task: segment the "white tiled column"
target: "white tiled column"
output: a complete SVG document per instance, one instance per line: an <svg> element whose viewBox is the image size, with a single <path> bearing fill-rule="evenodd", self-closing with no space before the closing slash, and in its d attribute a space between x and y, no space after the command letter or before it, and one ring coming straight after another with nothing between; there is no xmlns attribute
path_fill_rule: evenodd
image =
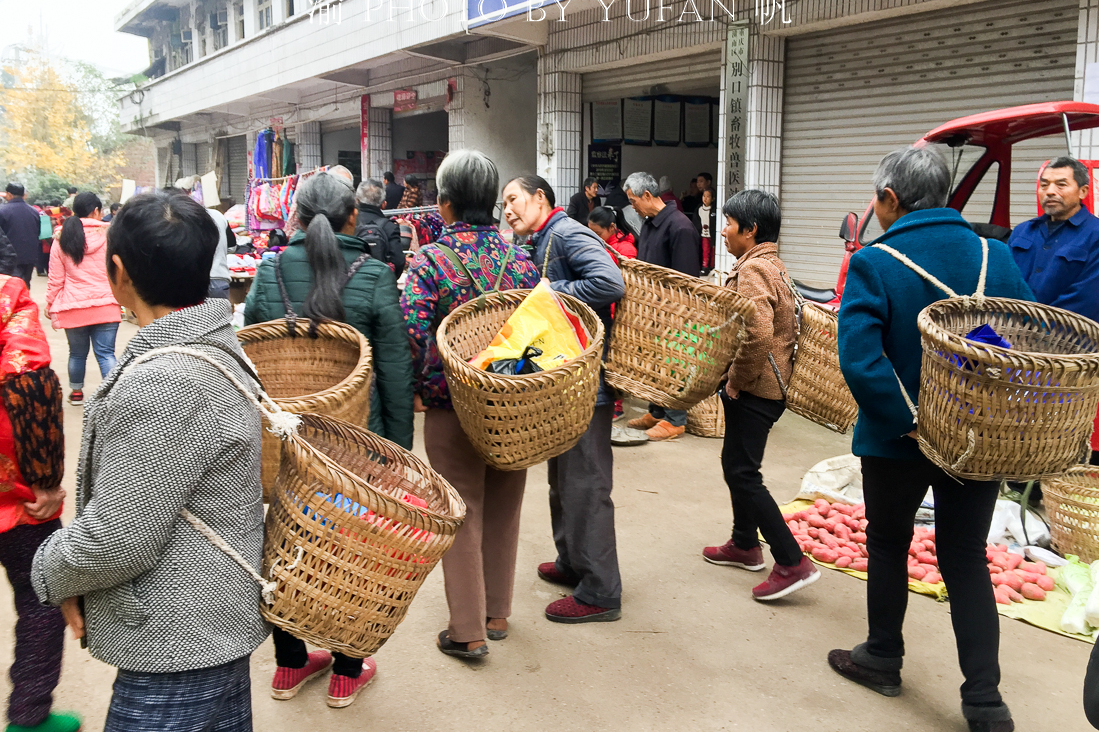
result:
<svg viewBox="0 0 1099 732"><path fill-rule="evenodd" d="M465 148L465 80L465 74L467 73L464 69L453 79L454 87L451 98L446 107L448 114L448 151L460 150Z"/></svg>
<svg viewBox="0 0 1099 732"><path fill-rule="evenodd" d="M1076 69L1074 89L1074 100L1084 101L1085 80L1089 64L1099 64L1099 0L1080 0L1080 6ZM1076 158L1090 160L1099 156L1099 133L1095 130L1087 130L1073 134ZM1092 75L1099 75L1099 67L1095 68ZM1092 79L1092 84L1099 84L1099 79Z"/></svg>
<svg viewBox="0 0 1099 732"><path fill-rule="evenodd" d="M392 109L384 107L372 107L369 111L369 144L370 166L369 171L364 171L364 176L381 179L384 172L391 170L393 162L392 157L392 130L391 121Z"/></svg>
<svg viewBox="0 0 1099 732"><path fill-rule="evenodd" d="M749 38L749 80L747 125L746 187L763 189L778 196L780 191L781 154L785 37L763 36L753 25Z"/></svg>
<svg viewBox="0 0 1099 732"><path fill-rule="evenodd" d="M537 165L539 174L547 180L554 189L560 202L567 192L578 190L581 180L582 114L581 92L583 78L578 74L553 71L548 57L539 58L538 89L539 99L537 137L538 152Z"/></svg>

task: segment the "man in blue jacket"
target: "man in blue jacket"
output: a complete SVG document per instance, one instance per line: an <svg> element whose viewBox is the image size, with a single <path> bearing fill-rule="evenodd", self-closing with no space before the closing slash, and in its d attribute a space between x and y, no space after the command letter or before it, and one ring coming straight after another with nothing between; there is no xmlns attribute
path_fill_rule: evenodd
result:
<svg viewBox="0 0 1099 732"><path fill-rule="evenodd" d="M31 276L41 253L41 243L39 237L41 226L39 212L24 201L25 189L20 183L8 183L5 190L8 203L0 207L0 228L7 236L15 250L17 261L14 274L22 279L30 290Z"/></svg>
<svg viewBox="0 0 1099 732"><path fill-rule="evenodd" d="M548 462L551 520L558 559L539 565L537 574L547 581L576 588L572 596L553 602L546 609L546 617L553 622L576 623L615 621L621 617L621 581L617 558L613 499L613 459L610 439L615 395L602 379L592 422L576 446ZM554 290L573 296L589 305L602 320L608 338L611 326L611 305L626 293L622 275L597 235L568 216L556 203L553 189L541 176L529 175L514 179L504 188L505 218L517 236L528 236L535 251L534 260Z"/></svg>
<svg viewBox="0 0 1099 732"><path fill-rule="evenodd" d="M962 709L971 731L1010 732L1015 728L999 692L998 617L984 551L998 490L996 481L955 480L921 454L915 436L915 414L907 402L918 400L922 351L916 316L924 307L947 296L897 258L900 254L927 271L955 292L968 295L976 292L982 261L982 242L956 210L946 208L951 174L941 155L930 146L895 151L883 159L875 175L875 215L885 233L875 242L852 256L839 316L839 350L841 370L859 406L852 451L861 458L870 566L867 589L869 639L852 650L832 650L827 658L833 670L888 697L899 695L904 647L902 631L908 596L907 562L915 515L929 487L934 490L938 563L951 600L951 615L964 682L961 688ZM987 296L1034 300L1006 245L988 240Z"/></svg>

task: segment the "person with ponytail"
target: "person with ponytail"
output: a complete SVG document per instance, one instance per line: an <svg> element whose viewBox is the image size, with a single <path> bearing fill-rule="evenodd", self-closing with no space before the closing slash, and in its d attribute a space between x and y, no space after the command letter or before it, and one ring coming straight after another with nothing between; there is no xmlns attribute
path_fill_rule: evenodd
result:
<svg viewBox="0 0 1099 732"><path fill-rule="evenodd" d="M102 221L101 201L93 192L82 192L73 201L74 215L66 219L62 225L57 246L51 249L46 301L53 328L65 330L69 346L68 374L71 392L68 400L76 406L84 403L83 386L89 349L93 349L104 379L116 365L115 342L121 316L120 306L113 295L107 273L106 249L108 224Z"/></svg>
<svg viewBox="0 0 1099 732"><path fill-rule="evenodd" d="M636 258L637 254L635 239L621 208L616 208L608 206L601 206L592 210L589 214L587 223L589 228L595 233L610 247L623 257L631 259Z"/></svg>
<svg viewBox="0 0 1099 732"><path fill-rule="evenodd" d="M295 232L278 258L265 260L259 267L245 305L245 324L281 319L292 313L315 322L334 321L346 323L360 330L371 344L376 385L372 395L368 429L410 450L413 444L412 362L395 276L384 262L370 257L365 241L354 236L357 220L356 199L350 182L337 175L322 172L306 180L297 190L295 201L301 229ZM348 707L376 673L376 662L321 650L308 652L305 642L276 627L274 637L277 668L270 695L279 700L293 699L306 683L332 669L327 701L329 707Z"/></svg>

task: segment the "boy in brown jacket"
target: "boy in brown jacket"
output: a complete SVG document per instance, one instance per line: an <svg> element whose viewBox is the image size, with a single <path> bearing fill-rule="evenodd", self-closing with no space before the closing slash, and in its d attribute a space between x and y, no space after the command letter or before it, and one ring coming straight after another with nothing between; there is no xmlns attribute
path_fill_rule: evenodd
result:
<svg viewBox="0 0 1099 732"><path fill-rule="evenodd" d="M756 303L756 311L747 328L747 336L728 373L728 379L721 393L726 428L721 459L724 478L731 492L734 515L732 538L724 545L704 548L703 556L708 562L756 571L765 569L759 532L769 544L776 564L767 580L752 590L756 600L775 600L815 582L821 574L807 557L803 556L776 503L764 485L760 469L769 432L785 409L784 391L792 372L796 340L795 305L783 262L778 257L777 243L781 222L780 202L771 194L758 190L745 190L731 197L722 208L726 224L722 232L727 250L738 259L725 284Z"/></svg>

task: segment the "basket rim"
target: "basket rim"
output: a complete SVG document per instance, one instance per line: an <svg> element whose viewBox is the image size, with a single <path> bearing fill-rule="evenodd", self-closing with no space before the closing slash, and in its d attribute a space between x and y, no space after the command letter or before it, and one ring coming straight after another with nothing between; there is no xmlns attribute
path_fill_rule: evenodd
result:
<svg viewBox="0 0 1099 732"><path fill-rule="evenodd" d="M710 297L720 296L728 293L732 293L746 300L751 301L730 288L720 285L699 277L691 276L670 268L633 258L622 260L621 269L630 268L640 270L650 270L651 275L668 279L688 287L694 292L704 294Z"/></svg>
<svg viewBox="0 0 1099 732"><path fill-rule="evenodd" d="M334 340L358 343L360 356L348 376L336 384L320 391L292 397L278 398L272 397L273 401L284 408L298 406L299 411L313 408L311 402L322 400L326 397L361 386L369 381L367 366L372 372L373 360L369 342L363 334L350 325L334 321L327 321L317 324L317 332ZM260 342L291 338L286 332L286 323L285 318L247 326L236 333L242 347ZM298 322L308 328L311 321L303 319ZM306 333L299 337L309 337Z"/></svg>
<svg viewBox="0 0 1099 732"><path fill-rule="evenodd" d="M387 440L390 445L399 451L417 467L429 472L451 491L453 498L458 500L454 508L461 508L461 515L447 516L431 509L407 503L376 489L367 481L341 465L306 440L296 431L290 439L292 447L305 453L310 457L317 459L349 481L361 490L365 488L396 508L399 513L406 514L414 519L418 514L424 514L439 525L437 529L426 525L422 528L439 533L456 533L464 521L466 507L456 489L440 474L411 452ZM385 439L360 427L340 419L316 413L304 413L300 415L303 425L320 430L330 426L365 433L368 437L379 440ZM348 517L357 521L364 520L348 512ZM405 521L407 525L415 521Z"/></svg>
<svg viewBox="0 0 1099 732"><path fill-rule="evenodd" d="M447 328L451 325L456 316L460 317L482 306L478 304L480 297L470 300L451 311L440 323L436 331L436 341L440 356L452 368L478 374L488 374L495 379L520 383L532 376L543 376L567 370L574 370L579 365L589 360L593 352L597 352L601 361L605 334L603 322L591 307L579 299L567 294L554 291L555 295L563 300L563 304L570 306L578 317L592 322L585 323L590 329L594 322L595 329L587 347L575 358L561 365L534 374L512 375L493 373L474 367L458 355L445 337ZM486 300L505 300L517 298L516 308L534 288L518 288L487 293L483 296Z"/></svg>
<svg viewBox="0 0 1099 732"><path fill-rule="evenodd" d="M959 347L975 351L980 351L1007 359L1013 358L1050 359L1072 363L1099 363L1099 353L1071 354L1057 354L1038 351L1027 351L976 342L948 331L932 319L932 313L947 308L955 308L970 300L966 298L946 298L927 305L917 316L917 326L923 336L955 348ZM1084 333L1090 331L1095 340L1099 342L1099 325L1084 316L1053 306L1007 298L997 298L987 297L983 302L1002 306L1003 311L1018 312L1024 308L1044 310L1070 322L1078 331Z"/></svg>

